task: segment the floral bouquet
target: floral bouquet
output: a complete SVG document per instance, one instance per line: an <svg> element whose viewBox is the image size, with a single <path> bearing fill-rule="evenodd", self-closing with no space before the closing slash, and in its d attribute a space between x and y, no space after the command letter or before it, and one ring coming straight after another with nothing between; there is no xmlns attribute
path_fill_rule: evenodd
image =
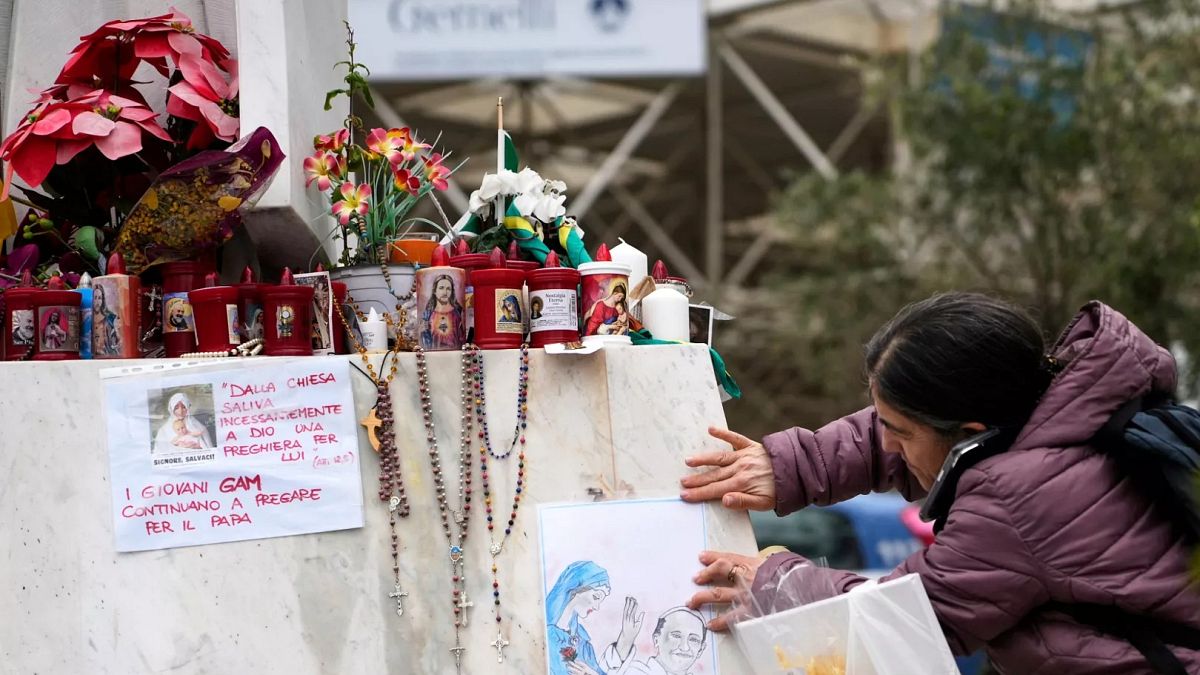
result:
<svg viewBox="0 0 1200 675"><path fill-rule="evenodd" d="M9 255L4 275L35 268L42 277L59 271L70 282L84 271L99 274L127 216L160 173L200 151L225 148L239 135L237 64L218 40L197 32L188 16L174 9L168 14L140 19L111 21L83 38L72 51L53 85L42 91L16 130L0 143L0 160L7 164L0 201L9 195L14 174L24 180L23 198L12 197L32 210L19 224L19 241L27 242ZM165 118L148 103L142 87L154 98L156 87L165 87ZM159 82L142 81L147 72L161 76ZM0 276L0 286L9 281Z"/></svg>
<svg viewBox="0 0 1200 675"><path fill-rule="evenodd" d="M445 163L450 155L437 152L432 144L425 142L410 128L372 129L362 135L361 120L351 114L347 116L342 129L314 138L314 153L303 162L307 186L314 185L328 199L332 215L337 218L337 226L330 235L342 238L342 253L339 263L343 266L385 262L388 243L398 238L418 222L427 224L444 233L449 231L449 222L442 226L424 219L407 219L409 213L423 198L447 189L449 176L459 167L450 168ZM360 94L370 107L373 103L365 76L370 70L354 60L355 43L352 30L347 22L349 59L338 64L347 66L346 88L327 92L326 110L336 96ZM433 198L434 205L441 210L437 200Z"/></svg>
<svg viewBox="0 0 1200 675"><path fill-rule="evenodd" d="M475 251L488 252L495 246L505 250L510 242L515 241L526 256L542 263L551 250L557 250L560 259L572 267L591 260L583 244L583 231L572 217L566 215L565 205L567 186L563 181L544 178L531 168L516 171L517 160L508 135L501 130L500 135L504 149L500 151L505 166L495 174L485 174L480 188L471 194L468 211L454 228L457 233L475 237L474 247ZM486 224L495 221L495 225L487 228Z"/></svg>

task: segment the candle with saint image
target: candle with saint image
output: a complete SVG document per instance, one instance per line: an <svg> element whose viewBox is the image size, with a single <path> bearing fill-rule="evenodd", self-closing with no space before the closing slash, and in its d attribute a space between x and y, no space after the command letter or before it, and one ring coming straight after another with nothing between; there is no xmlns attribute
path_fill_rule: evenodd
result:
<svg viewBox="0 0 1200 675"><path fill-rule="evenodd" d="M127 274L124 259L118 251L109 256L104 275L92 279L92 313L93 319L92 342L92 355L94 359L139 358L141 354L140 344L142 312L139 303L142 287L139 277Z"/></svg>

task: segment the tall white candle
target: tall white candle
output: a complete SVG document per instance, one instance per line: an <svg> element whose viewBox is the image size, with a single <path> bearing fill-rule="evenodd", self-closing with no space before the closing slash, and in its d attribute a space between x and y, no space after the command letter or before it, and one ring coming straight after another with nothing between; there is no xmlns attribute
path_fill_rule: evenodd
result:
<svg viewBox="0 0 1200 675"><path fill-rule="evenodd" d="M631 271L629 277L629 291L632 292L648 275L648 259L646 254L619 238L620 244L612 248L610 252L613 262L629 266Z"/></svg>
<svg viewBox="0 0 1200 675"><path fill-rule="evenodd" d="M689 300L675 289L660 287L641 301L643 323L654 339L689 342Z"/></svg>

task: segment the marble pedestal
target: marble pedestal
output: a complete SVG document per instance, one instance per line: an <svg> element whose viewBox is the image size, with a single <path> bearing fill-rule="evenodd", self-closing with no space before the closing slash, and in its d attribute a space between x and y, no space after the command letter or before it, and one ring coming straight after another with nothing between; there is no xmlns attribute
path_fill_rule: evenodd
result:
<svg viewBox="0 0 1200 675"><path fill-rule="evenodd" d="M129 675L137 673L334 673L339 674L454 673L446 547L435 505L416 391L414 355L402 355L392 389L412 516L400 523L402 581L408 593L405 616L399 619L387 594L392 588L386 506L376 501L378 460L366 449L362 465L367 527L348 531L126 554L114 552L108 458L101 426L99 370L113 362L3 363L0 372L5 391L0 420L0 672ZM676 495L685 455L720 445L706 436L706 426L725 422L706 349L692 346L613 348L591 356L531 356L527 489L516 530L501 560L508 646L503 666L488 645L495 635L482 509L476 509L467 548L470 595L477 601L466 636L465 673L545 673L543 616L536 511L536 503ZM460 421L458 353L429 355L435 418L447 463L454 461ZM493 436L506 442L514 416L518 351L486 353L487 397ZM709 548L752 552L755 546L747 517L715 508L708 509ZM719 639L723 673L747 672L731 638ZM374 392L364 376L354 381L359 418L374 403ZM492 474L493 493L509 499L513 475Z"/></svg>

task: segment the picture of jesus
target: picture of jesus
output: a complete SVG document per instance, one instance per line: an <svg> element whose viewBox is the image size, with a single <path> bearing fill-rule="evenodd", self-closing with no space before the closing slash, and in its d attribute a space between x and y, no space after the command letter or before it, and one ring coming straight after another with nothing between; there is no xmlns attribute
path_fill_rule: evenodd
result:
<svg viewBox="0 0 1200 675"><path fill-rule="evenodd" d="M46 318L41 327L41 349L52 351L62 351L66 345L68 338L67 322L62 310L52 309L46 314Z"/></svg>
<svg viewBox="0 0 1200 675"><path fill-rule="evenodd" d="M423 348L430 350L443 350L460 348L465 339L464 310L457 297L457 290L454 279L449 274L443 274L436 277L433 283L432 294L422 312L420 341Z"/></svg>

